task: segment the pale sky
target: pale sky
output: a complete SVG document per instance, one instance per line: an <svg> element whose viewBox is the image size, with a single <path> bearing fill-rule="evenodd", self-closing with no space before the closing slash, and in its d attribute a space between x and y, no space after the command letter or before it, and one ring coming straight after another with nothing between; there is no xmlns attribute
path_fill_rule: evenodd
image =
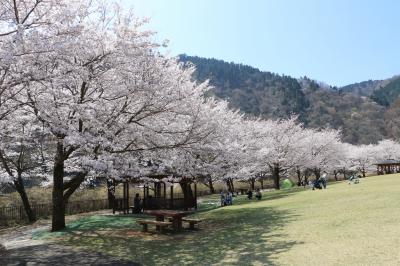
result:
<svg viewBox="0 0 400 266"><path fill-rule="evenodd" d="M138 16L145 16L151 18L149 28L158 32L158 40L168 39L170 43L170 51L173 56L183 53L205 57L209 57L251 65L262 70L299 77L304 75L329 84L339 86L370 79L384 79L400 73L400 1L392 0L240 0L123 0L125 7L133 7Z"/></svg>

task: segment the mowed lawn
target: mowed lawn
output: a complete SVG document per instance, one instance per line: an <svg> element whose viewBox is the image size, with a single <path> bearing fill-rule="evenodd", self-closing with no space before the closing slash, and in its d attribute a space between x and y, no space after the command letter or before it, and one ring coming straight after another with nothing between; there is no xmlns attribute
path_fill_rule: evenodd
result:
<svg viewBox="0 0 400 266"><path fill-rule="evenodd" d="M215 196L204 200L202 204L203 210L195 215L206 219L200 230L166 234L142 233L136 221L139 217L107 216L94 216L82 218L69 224L69 229L64 232L54 234L37 232L34 238L55 238L60 243L112 255L146 265L309 265L400 265L400 255L398 251L400 244L400 174L370 177L361 180L359 184L348 185L347 181L329 185L327 190L314 190L294 189L275 192L265 192L263 201L249 201L242 196L236 199L234 206L211 209L218 200Z"/></svg>

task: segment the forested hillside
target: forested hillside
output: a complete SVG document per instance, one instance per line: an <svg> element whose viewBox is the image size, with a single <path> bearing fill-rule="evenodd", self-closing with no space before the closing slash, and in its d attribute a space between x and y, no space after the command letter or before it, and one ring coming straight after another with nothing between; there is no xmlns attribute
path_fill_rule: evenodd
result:
<svg viewBox="0 0 400 266"><path fill-rule="evenodd" d="M367 80L369 81L365 81L348 85L341 88L340 89L346 92L349 92L357 96L371 96L373 92L381 86L384 85L385 81L383 80Z"/></svg>
<svg viewBox="0 0 400 266"><path fill-rule="evenodd" d="M261 71L253 67L240 64L228 63L221 60L180 55L180 60L185 63L190 62L196 66L195 79L202 81L209 79L210 83L214 88L212 93L218 97L228 100L232 108L238 108L246 113L273 119L285 118L298 113L300 121L309 127L330 127L343 130L343 141L355 144L361 144L375 143L385 137L395 137L399 136L395 120L396 114L400 113L400 102L394 101L400 93L400 80L394 79L387 81L368 81L347 86L340 89L321 84L306 77L299 79L284 75Z"/></svg>
<svg viewBox="0 0 400 266"><path fill-rule="evenodd" d="M397 99L400 94L400 79L398 76L397 78L391 79L388 83L373 91L371 98L378 103L384 106L388 107Z"/></svg>

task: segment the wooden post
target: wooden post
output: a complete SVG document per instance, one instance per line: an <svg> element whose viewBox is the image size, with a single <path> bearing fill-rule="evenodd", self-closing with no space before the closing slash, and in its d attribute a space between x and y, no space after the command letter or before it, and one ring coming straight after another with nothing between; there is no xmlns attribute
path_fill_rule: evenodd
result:
<svg viewBox="0 0 400 266"><path fill-rule="evenodd" d="M194 192L195 196L194 194L195 204L195 208L197 211L197 183L194 183Z"/></svg>
<svg viewBox="0 0 400 266"><path fill-rule="evenodd" d="M154 182L154 197L157 198L161 198L161 182Z"/></svg>
<svg viewBox="0 0 400 266"><path fill-rule="evenodd" d="M126 184L127 190L127 198L126 203L127 213L129 214L130 207L129 209L130 203L130 195L129 190L130 184L128 179L126 183L127 185Z"/></svg>
<svg viewBox="0 0 400 266"><path fill-rule="evenodd" d="M146 185L143 185L143 209L145 209L146 205Z"/></svg>
<svg viewBox="0 0 400 266"><path fill-rule="evenodd" d="M173 182L172 185L170 189L170 202L171 200L170 208L173 209L174 208L173 205L174 207L173 198Z"/></svg>
<svg viewBox="0 0 400 266"><path fill-rule="evenodd" d="M123 195L122 206L121 206L123 210L123 213L126 214L126 200L127 194L126 183L127 185L126 181L123 181Z"/></svg>

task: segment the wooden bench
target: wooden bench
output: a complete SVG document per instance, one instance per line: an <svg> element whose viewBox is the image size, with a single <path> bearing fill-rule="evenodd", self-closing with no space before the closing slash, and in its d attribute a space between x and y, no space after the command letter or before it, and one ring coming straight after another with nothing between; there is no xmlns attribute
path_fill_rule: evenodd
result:
<svg viewBox="0 0 400 266"><path fill-rule="evenodd" d="M143 232L147 232L148 230L148 224L152 224L157 226L156 227L158 230L159 228L161 232L167 227L172 225L172 223L170 222L159 221L149 220L139 220L138 223L142 225L143 225Z"/></svg>
<svg viewBox="0 0 400 266"><path fill-rule="evenodd" d="M192 231L195 227L194 228L195 224L198 224L204 220L200 219L194 219L186 218L182 218L182 221L185 222L189 223L189 229L192 229Z"/></svg>

